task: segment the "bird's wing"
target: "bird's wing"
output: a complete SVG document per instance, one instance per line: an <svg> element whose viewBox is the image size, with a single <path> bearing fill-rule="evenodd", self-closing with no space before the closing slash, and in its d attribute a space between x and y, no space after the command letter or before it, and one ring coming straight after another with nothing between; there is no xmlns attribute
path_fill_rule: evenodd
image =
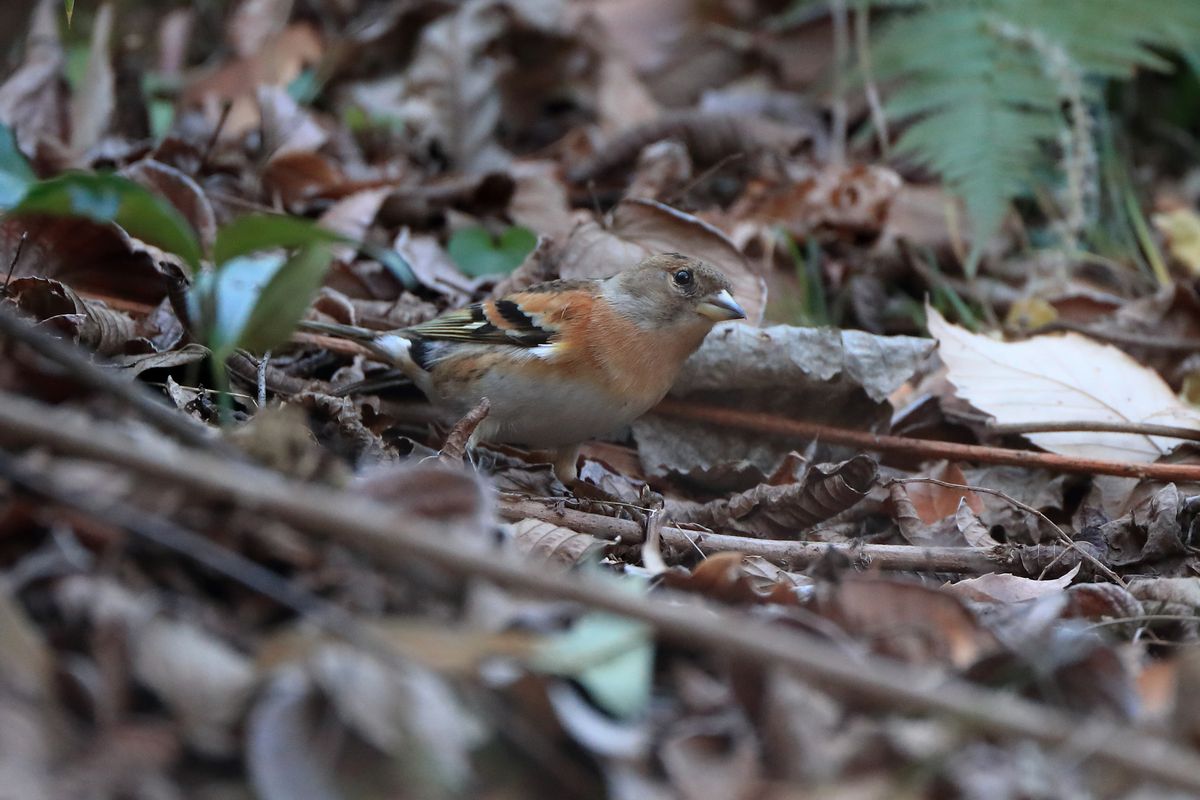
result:
<svg viewBox="0 0 1200 800"><path fill-rule="evenodd" d="M597 301L598 287L594 281L559 281L540 285L493 300L481 302L409 328L405 332L427 340L444 340L477 343L489 343L533 347L552 344L571 322L585 317L591 305Z"/></svg>

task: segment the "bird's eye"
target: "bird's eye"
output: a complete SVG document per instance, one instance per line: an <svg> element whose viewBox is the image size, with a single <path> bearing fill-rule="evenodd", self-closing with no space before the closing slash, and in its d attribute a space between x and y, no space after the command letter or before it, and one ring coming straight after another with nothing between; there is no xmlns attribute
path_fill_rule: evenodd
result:
<svg viewBox="0 0 1200 800"><path fill-rule="evenodd" d="M692 270L688 269L682 269L675 272L672 278L677 286L687 286L691 284L694 278Z"/></svg>

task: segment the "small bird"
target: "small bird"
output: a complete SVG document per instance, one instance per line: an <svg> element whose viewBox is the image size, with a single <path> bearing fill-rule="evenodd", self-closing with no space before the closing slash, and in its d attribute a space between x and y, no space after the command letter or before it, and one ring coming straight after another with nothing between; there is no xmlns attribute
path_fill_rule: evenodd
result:
<svg viewBox="0 0 1200 800"><path fill-rule="evenodd" d="M472 444L479 440L553 450L555 474L568 485L575 480L578 448L583 441L619 430L656 405L670 390L683 364L717 322L745 318L745 313L731 295L729 280L715 268L695 258L673 253L649 256L635 266L604 280L557 280L450 312L417 326L386 332L311 321L301 324L307 329L360 340L383 360L398 367L437 407L461 417L487 397L491 409L472 437Z"/></svg>

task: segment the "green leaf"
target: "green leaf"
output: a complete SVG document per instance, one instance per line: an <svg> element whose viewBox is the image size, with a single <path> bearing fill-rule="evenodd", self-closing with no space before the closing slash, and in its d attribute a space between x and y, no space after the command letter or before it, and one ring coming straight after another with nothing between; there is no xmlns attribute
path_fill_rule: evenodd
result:
<svg viewBox="0 0 1200 800"><path fill-rule="evenodd" d="M320 227L303 218L269 214L254 214L238 218L218 231L213 250L213 260L218 266L237 257L260 251L280 248L291 249L319 243L332 244L355 243L351 240L334 232Z"/></svg>
<svg viewBox="0 0 1200 800"><path fill-rule="evenodd" d="M1130 77L1137 68L1166 69L1170 64L1159 51L1195 47L1195 32L1200 29L1200 4L1194 0L1105 0L1101 2L1047 2L1043 0L855 0L861 4L891 9L871 44L877 82L894 85L887 104L889 113L907 125L896 150L939 173L949 188L965 200L975 241L969 267L999 228L1012 200L1047 180L1035 172L1072 121L1062 112L1067 100L1093 107L1103 102L1104 79Z"/></svg>
<svg viewBox="0 0 1200 800"><path fill-rule="evenodd" d="M74 0L65 0L65 12L68 25L69 27L72 23L74 8Z"/></svg>
<svg viewBox="0 0 1200 800"><path fill-rule="evenodd" d="M449 255L463 273L475 277L497 273L508 274L518 267L536 246L537 236L527 228L516 226L507 228L497 241L482 225L461 229L452 235L447 248Z"/></svg>
<svg viewBox="0 0 1200 800"><path fill-rule="evenodd" d="M576 679L599 705L617 717L628 718L640 713L648 704L652 684L654 649L649 627L623 617L600 612L583 614L565 633L550 638L537 653L533 666L543 671Z"/></svg>
<svg viewBox="0 0 1200 800"><path fill-rule="evenodd" d="M32 185L21 200L10 210L15 214L34 213L83 217L100 222L114 222L133 236L161 249L178 255L195 270L199 269L202 254L196 235L188 222L171 204L136 183L115 175L68 174Z"/></svg>
<svg viewBox="0 0 1200 800"><path fill-rule="evenodd" d="M213 250L214 261L218 266L240 256L264 250L280 248L292 249L313 244L344 244L353 246L380 262L400 280L407 289L416 288L417 281L407 261L396 251L366 242L359 242L319 226L303 218L269 214L255 214L238 218L218 231Z"/></svg>
<svg viewBox="0 0 1200 800"><path fill-rule="evenodd" d="M29 187L36 182L36 176L18 146L13 131L4 125L0 125L0 211L13 207L24 197Z"/></svg>
<svg viewBox="0 0 1200 800"><path fill-rule="evenodd" d="M315 243L302 248L277 271L263 289L237 340L237 346L258 353L270 350L287 340L308 308L319 288L332 260L332 249L328 243Z"/></svg>
<svg viewBox="0 0 1200 800"><path fill-rule="evenodd" d="M222 361L236 349L249 320L266 287L288 261L284 252L269 252L235 257L225 262L219 270L205 273L198 278L189 295L191 317L198 320L205 342L213 352L218 361Z"/></svg>

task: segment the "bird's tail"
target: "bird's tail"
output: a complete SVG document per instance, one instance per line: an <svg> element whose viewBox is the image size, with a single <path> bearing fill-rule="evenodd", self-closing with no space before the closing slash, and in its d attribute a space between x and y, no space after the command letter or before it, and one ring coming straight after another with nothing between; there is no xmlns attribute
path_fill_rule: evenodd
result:
<svg viewBox="0 0 1200 800"><path fill-rule="evenodd" d="M411 362L410 350L413 343L401 332L380 331L348 325L308 320L302 320L299 325L300 329L360 342L378 355L383 360L405 369Z"/></svg>
<svg viewBox="0 0 1200 800"><path fill-rule="evenodd" d="M336 323L307 320L302 320L299 324L300 329L312 332L330 335L335 337L367 342L377 339L383 332L360 327Z"/></svg>

